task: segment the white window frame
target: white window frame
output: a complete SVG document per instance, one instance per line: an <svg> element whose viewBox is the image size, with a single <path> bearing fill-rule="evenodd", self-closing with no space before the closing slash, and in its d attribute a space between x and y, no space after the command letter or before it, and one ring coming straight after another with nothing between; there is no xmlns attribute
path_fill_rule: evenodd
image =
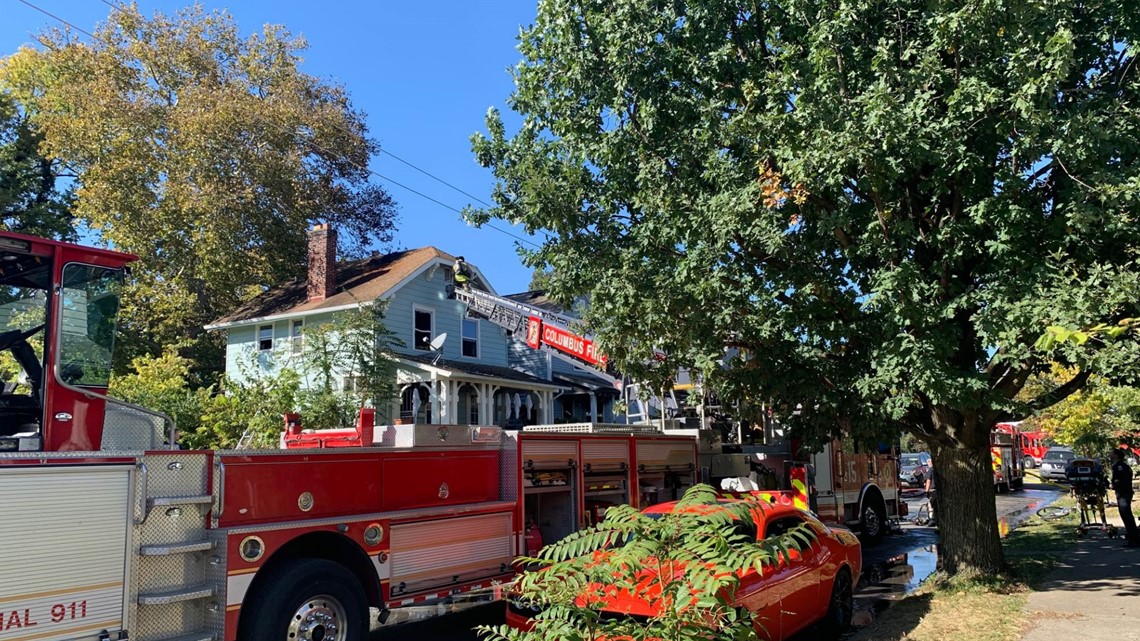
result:
<svg viewBox="0 0 1140 641"><path fill-rule="evenodd" d="M479 319L475 318L468 318L461 315L460 322L460 356L466 358L479 359L481 356L481 324ZM467 356L464 351L465 342L469 340L464 334L464 324L469 321L475 323L475 356Z"/></svg>
<svg viewBox="0 0 1140 641"><path fill-rule="evenodd" d="M359 381L360 377L356 375L345 375L341 377L341 391L347 393L356 393L359 385Z"/></svg>
<svg viewBox="0 0 1140 641"><path fill-rule="evenodd" d="M414 350L421 351L431 351L430 342L436 338L435 325L435 309L413 304L412 319L412 346ZM416 315L420 312L426 313L430 315L431 323L429 341L429 345L425 346L421 348L416 341L416 334L418 330L416 324Z"/></svg>
<svg viewBox="0 0 1140 641"><path fill-rule="evenodd" d="M303 352L304 348L304 338L305 318L291 319L287 325L288 337L290 344L290 352L295 355ZM298 322L300 325L300 333L294 335L293 331Z"/></svg>
<svg viewBox="0 0 1140 641"><path fill-rule="evenodd" d="M272 351L275 339L275 331L274 324L270 323L271 324L260 324L256 326L255 335L256 344L258 352L267 352ZM262 347L262 331L268 328L269 330L269 347Z"/></svg>

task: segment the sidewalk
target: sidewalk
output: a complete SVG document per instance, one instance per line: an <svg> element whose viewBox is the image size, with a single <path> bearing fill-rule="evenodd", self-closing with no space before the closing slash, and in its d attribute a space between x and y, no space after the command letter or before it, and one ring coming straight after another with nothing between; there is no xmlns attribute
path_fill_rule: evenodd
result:
<svg viewBox="0 0 1140 641"><path fill-rule="evenodd" d="M1108 539L1101 532L1090 532L1087 538L1080 540L1074 548L1063 556L1059 565L1029 597L1025 609L1032 622L1029 632L1023 637L1023 641L1140 641L1140 549L1122 549L1123 538ZM1121 525L1114 509L1109 512L1109 521Z"/></svg>

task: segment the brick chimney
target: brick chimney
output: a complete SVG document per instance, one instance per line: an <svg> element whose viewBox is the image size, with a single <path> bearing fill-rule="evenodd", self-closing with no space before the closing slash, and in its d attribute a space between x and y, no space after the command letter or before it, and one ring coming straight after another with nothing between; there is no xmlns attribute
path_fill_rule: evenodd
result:
<svg viewBox="0 0 1140 641"><path fill-rule="evenodd" d="M335 293L336 285L336 263L337 235L335 229L330 228L328 224L321 223L314 226L308 235L308 271L307 292L309 301L317 301L326 299Z"/></svg>

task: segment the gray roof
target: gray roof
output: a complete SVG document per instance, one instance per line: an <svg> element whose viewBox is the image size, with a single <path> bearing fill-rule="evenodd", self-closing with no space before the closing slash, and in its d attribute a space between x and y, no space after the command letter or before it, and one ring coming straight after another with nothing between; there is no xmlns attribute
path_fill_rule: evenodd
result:
<svg viewBox="0 0 1140 641"><path fill-rule="evenodd" d="M410 354L402 353L397 355L398 358L442 369L465 373L476 376L499 379L519 383L536 384L548 387L561 387L559 383L550 381L507 367L484 364L475 362L451 360L441 358L436 361L434 356L429 354Z"/></svg>

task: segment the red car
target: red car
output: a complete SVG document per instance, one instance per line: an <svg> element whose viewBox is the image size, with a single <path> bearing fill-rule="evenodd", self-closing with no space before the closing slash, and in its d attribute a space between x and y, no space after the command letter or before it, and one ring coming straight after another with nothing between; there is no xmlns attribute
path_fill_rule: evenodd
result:
<svg viewBox="0 0 1140 641"><path fill-rule="evenodd" d="M735 604L750 611L758 640L781 641L817 623L821 637L837 638L850 624L853 611L853 589L860 576L862 560L860 542L849 530L828 527L808 513L787 505L766 505L761 509L752 510L756 528L763 538L778 536L806 523L815 534L813 542L799 551L793 550L790 558L759 572L751 568L743 573L733 599ZM653 595L632 595L627 592L607 599L602 611L617 616L654 616ZM527 630L536 611L508 599L506 623L513 628ZM673 512L676 502L654 505L644 510L647 515Z"/></svg>

